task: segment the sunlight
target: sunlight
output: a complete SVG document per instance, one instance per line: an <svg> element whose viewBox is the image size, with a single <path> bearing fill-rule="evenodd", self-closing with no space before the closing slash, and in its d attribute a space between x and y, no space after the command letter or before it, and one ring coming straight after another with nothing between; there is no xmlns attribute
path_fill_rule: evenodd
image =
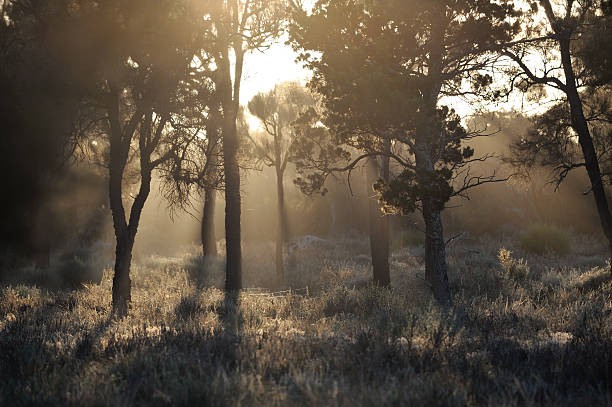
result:
<svg viewBox="0 0 612 407"><path fill-rule="evenodd" d="M263 125L262 125L260 120L249 112L247 107L247 109L245 109L245 116L247 124L250 130L254 133L263 130Z"/></svg>
<svg viewBox="0 0 612 407"><path fill-rule="evenodd" d="M157 406L522 406L609 405L612 299L612 63L612 4L606 0L166 0L162 1L0 0L0 171L3 175L0 217L0 406Z"/></svg>
<svg viewBox="0 0 612 407"><path fill-rule="evenodd" d="M243 85L241 88L241 101L245 106L251 98L260 92L265 92L273 89L275 85L284 82L298 81L304 84L312 74L295 61L298 55L288 46L284 44L282 39L269 48L261 52L255 51L246 56L247 61L243 75L244 79Z"/></svg>

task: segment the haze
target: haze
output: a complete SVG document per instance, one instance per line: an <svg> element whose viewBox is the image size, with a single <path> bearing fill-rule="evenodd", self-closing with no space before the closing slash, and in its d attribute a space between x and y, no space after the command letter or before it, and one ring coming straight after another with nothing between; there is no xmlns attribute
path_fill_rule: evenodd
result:
<svg viewBox="0 0 612 407"><path fill-rule="evenodd" d="M612 3L608 0L433 0L108 0L4 0L0 2L0 171L3 175L0 232L0 405L365 405L499 406L536 405L608 405L612 399L612 214L609 195L612 182L612 41Z"/></svg>

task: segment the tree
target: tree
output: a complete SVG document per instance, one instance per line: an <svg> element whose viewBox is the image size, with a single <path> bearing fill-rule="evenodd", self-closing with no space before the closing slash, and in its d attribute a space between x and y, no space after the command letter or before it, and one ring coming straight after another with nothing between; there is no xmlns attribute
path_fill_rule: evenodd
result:
<svg viewBox="0 0 612 407"><path fill-rule="evenodd" d="M348 171L349 185L351 189L350 176L355 164L344 168L333 167L351 159L351 152L340 147L339 143L322 123L322 112L312 108L302 114L294 124L296 136L292 148L292 158L295 164L299 176L294 181L304 194L311 195L316 192L326 194L327 190L324 185L327 175L335 171L339 172ZM363 146L369 156L366 165L366 194L368 201L369 235L373 277L373 282L379 286L390 286L389 249L389 226L388 217L382 212L382 208L374 188L379 179L390 181L390 161L388 155L391 151L390 140L385 140L378 146L385 152L379 157L372 147Z"/></svg>
<svg viewBox="0 0 612 407"><path fill-rule="evenodd" d="M204 202L201 221L201 230L202 252L204 257L217 257L214 215L217 191L223 188L223 158L221 152L221 134L222 114L219 100L215 92L214 84L210 78L209 62L204 51L200 50L198 57L191 65L191 71L183 89L180 108L174 123L174 127L180 127L185 140L163 167L163 193L172 211L176 208L188 211L192 205L192 198L194 194L204 197Z"/></svg>
<svg viewBox="0 0 612 407"><path fill-rule="evenodd" d="M238 156L240 140L237 122L240 110L240 92L244 60L247 52L265 48L278 36L281 30L284 16L280 1L250 0L233 0L215 1L209 0L206 4L208 12L205 17L205 22L208 27L205 50L215 68L211 75L220 103L222 115L221 133L223 138L222 149L224 161L225 199L226 203L225 216L226 246L226 291L236 291L242 288L241 214L240 171Z"/></svg>
<svg viewBox="0 0 612 407"><path fill-rule="evenodd" d="M217 188L213 186L220 183L222 175L219 171L218 165L219 161L219 145L221 140L219 115L211 117L212 123L207 133L208 143L208 147L204 153L207 165L204 175L207 184L204 188L204 202L201 226L201 236L203 252L203 257L217 257L217 252L214 217L216 202Z"/></svg>
<svg viewBox="0 0 612 407"><path fill-rule="evenodd" d="M381 205L377 198L375 189L379 180L387 184L390 180L390 160L388 154L391 154L391 144L390 140L385 140L382 147L384 154L380 157L371 156L367 161L367 176L369 220L370 247L372 262L374 283L380 286L390 286L390 278L389 255L390 249L389 222L388 217L383 213Z"/></svg>
<svg viewBox="0 0 612 407"><path fill-rule="evenodd" d="M0 101L0 119L1 125L0 149L3 153L0 169L6 175L2 188L3 197L0 212L0 241L3 247L36 259L39 266L48 265L50 244L47 230L43 230L41 224L51 222L44 209L55 186L65 173L76 146L79 132L75 124L81 108L81 100L87 89L83 76L77 68L76 58L65 51L66 41L65 32L56 27L64 27L69 21L67 13L71 2L60 0L37 2L12 0L2 2L0 9L0 87L2 94Z"/></svg>
<svg viewBox="0 0 612 407"><path fill-rule="evenodd" d="M388 182L379 182L377 188L387 209L398 213L408 213L418 209L422 212L426 229L425 259L427 280L431 285L435 298L444 306L451 306L441 211L452 195L464 195L467 190L482 183L499 181L494 174L486 177L471 175L469 163L483 158L474 158L472 148L461 146L463 142L477 135L464 130L459 115L442 103L443 97L466 96L482 99L498 97L499 93L492 86L492 76L487 71L497 59L489 50L497 44L510 41L519 24L511 21L516 15L511 2L476 0L418 2L406 1L367 2L367 8L361 1L319 0L310 15L295 3L295 20L290 29L292 44L303 51L302 58L313 72L311 87L322 96L326 111L324 122L334 136L336 144L354 147L363 152L342 169L352 169L363 159L374 156L387 157L402 169Z"/></svg>
<svg viewBox="0 0 612 407"><path fill-rule="evenodd" d="M116 241L113 287L113 312L120 317L126 316L131 296L130 272L132 252L143 208L150 192L153 171L173 156L179 147L177 143L183 141L172 128L173 116L180 105L179 91L201 39L201 22L197 17L198 13L189 2L159 1L154 8L145 0L125 2L117 1L101 3L83 1L73 11L72 24L66 29L76 36L85 40L74 45L73 53L87 56L92 64L83 67L96 86L89 97L91 115L89 123L94 123L108 146L109 198ZM135 197L131 199L127 198L126 183L128 179L139 184ZM128 216L125 204L131 200ZM129 169L132 177L126 176Z"/></svg>
<svg viewBox="0 0 612 407"><path fill-rule="evenodd" d="M276 270L279 277L284 278L283 247L288 236L288 226L285 205L284 182L284 176L287 165L291 160L292 145L295 140L297 134L294 130L293 124L306 109L314 105L315 101L311 94L298 83L286 83L275 86L273 90L255 95L248 104L249 112L259 119L267 136L256 139L250 136L249 137L255 148L255 152L266 166L275 167L277 183L277 228L276 251Z"/></svg>
<svg viewBox="0 0 612 407"><path fill-rule="evenodd" d="M514 68L510 70L512 88L542 96L544 88L549 88L562 95L562 101L535 120L535 131L515 146L515 164L531 166L536 163L551 166L555 172L557 186L562 182L569 172L577 168L586 168L602 228L612 253L612 216L605 190L601 165L610 159L610 121L612 117L609 94L611 75L609 52L610 12L610 3L605 1L584 1L566 0L561 4L553 4L548 0L530 1L534 15L541 9L545 16L539 24L525 25L523 36L506 47L502 53L514 63ZM537 56L541 56L542 66L537 66Z"/></svg>

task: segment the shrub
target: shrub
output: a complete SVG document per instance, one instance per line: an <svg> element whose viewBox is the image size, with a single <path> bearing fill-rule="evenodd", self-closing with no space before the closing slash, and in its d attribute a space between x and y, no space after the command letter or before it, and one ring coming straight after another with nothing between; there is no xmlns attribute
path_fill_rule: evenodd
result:
<svg viewBox="0 0 612 407"><path fill-rule="evenodd" d="M603 302L595 303L587 303L581 305L576 316L572 332L575 340L584 342L588 344L593 344L597 342L604 344L609 341L610 335L612 335L612 309L608 308Z"/></svg>
<svg viewBox="0 0 612 407"><path fill-rule="evenodd" d="M512 252L502 247L499 251L498 258L500 262L502 268L506 277L517 281L524 280L529 274L530 270L526 262L522 259L515 259L511 257Z"/></svg>
<svg viewBox="0 0 612 407"><path fill-rule="evenodd" d="M104 268L103 261L96 257L95 252L90 248L76 248L63 254L48 272L55 273L62 280L63 285L78 287L84 283L91 283L100 284Z"/></svg>
<svg viewBox="0 0 612 407"><path fill-rule="evenodd" d="M554 225L541 223L530 226L522 235L520 241L522 249L530 253L541 255L548 253L554 253L560 255L567 255L570 251L570 237L568 231Z"/></svg>
<svg viewBox="0 0 612 407"><path fill-rule="evenodd" d="M399 232L394 237L392 241L392 250L398 250L407 247L420 247L424 246L425 240L424 234L420 231L412 229L407 230L403 230Z"/></svg>

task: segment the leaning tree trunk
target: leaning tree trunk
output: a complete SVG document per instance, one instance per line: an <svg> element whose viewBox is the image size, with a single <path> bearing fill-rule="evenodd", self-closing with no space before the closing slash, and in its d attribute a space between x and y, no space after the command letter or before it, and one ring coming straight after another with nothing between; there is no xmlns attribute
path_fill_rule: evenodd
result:
<svg viewBox="0 0 612 407"><path fill-rule="evenodd" d="M369 211L369 225L370 243L373 273L373 282L379 286L390 286L389 253L389 225L388 218L383 213L377 199L370 196L373 192L373 186L380 176L383 178L388 178L388 164L388 160L384 160L381 175L381 169L376 158L369 158L367 168L368 201Z"/></svg>
<svg viewBox="0 0 612 407"><path fill-rule="evenodd" d="M600 221L604 234L607 239L611 255L612 257L612 215L610 211L602 179L598 158L584 113L581 99L576 84L576 80L572 65L570 49L570 37L561 40L560 44L562 63L566 80L566 92L570 106L572 126L578 135L579 142L585 159L585 165L590 182ZM612 260L610 272L612 275Z"/></svg>
<svg viewBox="0 0 612 407"><path fill-rule="evenodd" d="M110 129L109 180L109 200L116 240L116 254L112 293L112 300L113 312L117 317L121 318L127 315L131 294L130 268L134 243L143 208L150 192L153 167L150 156L152 149L148 144L151 140L153 113L150 111L146 113L138 109L124 129L120 124L119 113L119 90L111 84L108 109ZM140 188L132 204L128 219L124 208L122 187L124 172L128 159L132 141L138 125L140 161ZM168 119L162 119L157 128L162 129Z"/></svg>
<svg viewBox="0 0 612 407"><path fill-rule="evenodd" d="M121 318L127 315L129 302L131 301L131 289L130 270L133 250L135 239L144 205L150 192L151 177L151 173L147 171L142 174L141 185L138 193L132 205L129 218L129 223L123 222L124 218L123 205L117 206L116 199L121 199L120 195L111 194L111 202L115 201L112 205L112 213L115 226L116 244L116 255L113 282L113 310L116 315ZM112 183L111 190L114 190Z"/></svg>
<svg viewBox="0 0 612 407"><path fill-rule="evenodd" d="M131 288L130 271L133 248L143 208L150 192L151 178L151 174L150 170L141 170L141 184L137 195L132 205L129 218L129 223L121 222L121 218L125 220L122 203L118 210L117 201L112 206L112 212L115 225L116 245L116 255L113 282L113 309L115 314L119 317L123 317L127 315L129 302L131 301ZM148 160L145 158L141 158L141 166L148 166ZM115 201L117 200L117 196L113 193L110 198Z"/></svg>
<svg viewBox="0 0 612 407"><path fill-rule="evenodd" d="M129 303L131 299L131 289L130 272L132 252L139 223L144 205L149 195L152 177L149 157L141 154L140 160L141 172L141 182L139 190L132 204L128 221L123 204L122 191L123 170L127 161L126 148L121 155L115 146L111 146L111 159L109 183L109 198L116 240L116 255L112 291L113 311L116 316L121 318L127 315ZM146 136L141 135L140 143L141 151L145 150L145 143Z"/></svg>
<svg viewBox="0 0 612 407"><path fill-rule="evenodd" d="M127 159L127 154L125 154L125 148L121 149L119 145L120 136L115 131L111 143L109 189L109 199L116 241L115 262L112 292L112 303L113 313L120 318L126 316L128 311L128 305L131 299L131 282L129 277L131 260L131 256L133 245L133 239L130 239L129 227L126 218L125 210L123 205L122 190L123 173Z"/></svg>
<svg viewBox="0 0 612 407"><path fill-rule="evenodd" d="M276 247L276 254L275 259L276 267L276 271L279 278L284 279L285 275L283 256L283 249L287 235L287 222L284 195L283 172L277 169L277 224Z"/></svg>
<svg viewBox="0 0 612 407"><path fill-rule="evenodd" d="M201 227L201 234L203 254L204 257L216 257L217 253L214 218L214 214L216 203L216 190L212 188L207 188L205 191L205 196Z"/></svg>

